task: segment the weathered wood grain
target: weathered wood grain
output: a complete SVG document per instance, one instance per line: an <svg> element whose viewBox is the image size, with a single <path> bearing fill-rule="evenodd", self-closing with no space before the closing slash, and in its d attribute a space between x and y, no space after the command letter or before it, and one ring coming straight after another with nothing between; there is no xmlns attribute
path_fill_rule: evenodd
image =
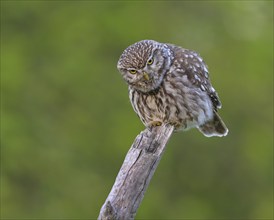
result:
<svg viewBox="0 0 274 220"><path fill-rule="evenodd" d="M126 220L133 219L142 200L145 192L164 152L167 143L173 132L174 128L172 125L164 125L162 126L156 127L142 131L136 138L128 152L117 176L114 184L107 198L100 211L98 220Z"/></svg>

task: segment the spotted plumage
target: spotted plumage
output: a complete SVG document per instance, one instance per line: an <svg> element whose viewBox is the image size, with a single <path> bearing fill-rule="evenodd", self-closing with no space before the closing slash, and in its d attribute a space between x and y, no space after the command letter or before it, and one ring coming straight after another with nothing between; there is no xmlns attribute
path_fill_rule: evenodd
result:
<svg viewBox="0 0 274 220"><path fill-rule="evenodd" d="M186 130L190 128L196 127L206 136L224 136L229 132L217 111L221 106L220 99L211 84L207 67L202 58L194 51L186 49L170 44L161 43L151 40L143 40L128 47L122 54L118 62L117 67L129 87L129 97L134 110L146 127L157 126L167 123L173 124L176 131L181 130Z"/></svg>

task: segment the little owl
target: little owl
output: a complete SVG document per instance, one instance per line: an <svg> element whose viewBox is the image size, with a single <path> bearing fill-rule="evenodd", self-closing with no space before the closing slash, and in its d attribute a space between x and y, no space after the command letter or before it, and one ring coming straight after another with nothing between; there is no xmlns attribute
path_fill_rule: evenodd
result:
<svg viewBox="0 0 274 220"><path fill-rule="evenodd" d="M174 125L176 131L181 130L185 130L196 127L206 136L224 136L228 134L228 129L217 112L221 105L220 99L211 84L207 67L202 58L194 51L182 48L175 45L157 42L153 40L142 40L128 47L122 54L118 62L117 67L129 87L129 97L134 110L146 127L158 126L168 123Z"/></svg>

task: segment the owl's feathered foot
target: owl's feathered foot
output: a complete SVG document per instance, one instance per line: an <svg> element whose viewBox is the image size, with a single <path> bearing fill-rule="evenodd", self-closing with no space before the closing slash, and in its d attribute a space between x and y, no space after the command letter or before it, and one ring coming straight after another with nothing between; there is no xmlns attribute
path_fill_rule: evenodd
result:
<svg viewBox="0 0 274 220"><path fill-rule="evenodd" d="M173 126L174 126L175 130L175 131L182 127L182 123L177 120L173 120L175 121L170 121L167 123Z"/></svg>
<svg viewBox="0 0 274 220"><path fill-rule="evenodd" d="M162 124L162 122L160 121L151 121L148 126L151 127L161 126Z"/></svg>
<svg viewBox="0 0 274 220"><path fill-rule="evenodd" d="M162 125L162 122L160 121L153 121L149 122L149 123L147 127L147 128L151 131L153 127L157 127Z"/></svg>
<svg viewBox="0 0 274 220"><path fill-rule="evenodd" d="M175 127L175 129L179 129L177 128L182 127L182 122L181 124L178 120L176 121L175 119L174 121L170 121L166 124L169 124ZM151 121L148 125L149 128L155 127L163 125L163 122L159 121Z"/></svg>

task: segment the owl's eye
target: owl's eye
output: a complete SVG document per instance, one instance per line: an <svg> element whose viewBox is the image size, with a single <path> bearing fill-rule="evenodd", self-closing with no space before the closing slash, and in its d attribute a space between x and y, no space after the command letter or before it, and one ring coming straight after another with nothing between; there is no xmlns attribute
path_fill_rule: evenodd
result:
<svg viewBox="0 0 274 220"><path fill-rule="evenodd" d="M136 74L136 70L134 69L132 69L128 71L132 74Z"/></svg>
<svg viewBox="0 0 274 220"><path fill-rule="evenodd" d="M149 65L153 64L154 60L153 58L152 58L148 60L147 63Z"/></svg>

